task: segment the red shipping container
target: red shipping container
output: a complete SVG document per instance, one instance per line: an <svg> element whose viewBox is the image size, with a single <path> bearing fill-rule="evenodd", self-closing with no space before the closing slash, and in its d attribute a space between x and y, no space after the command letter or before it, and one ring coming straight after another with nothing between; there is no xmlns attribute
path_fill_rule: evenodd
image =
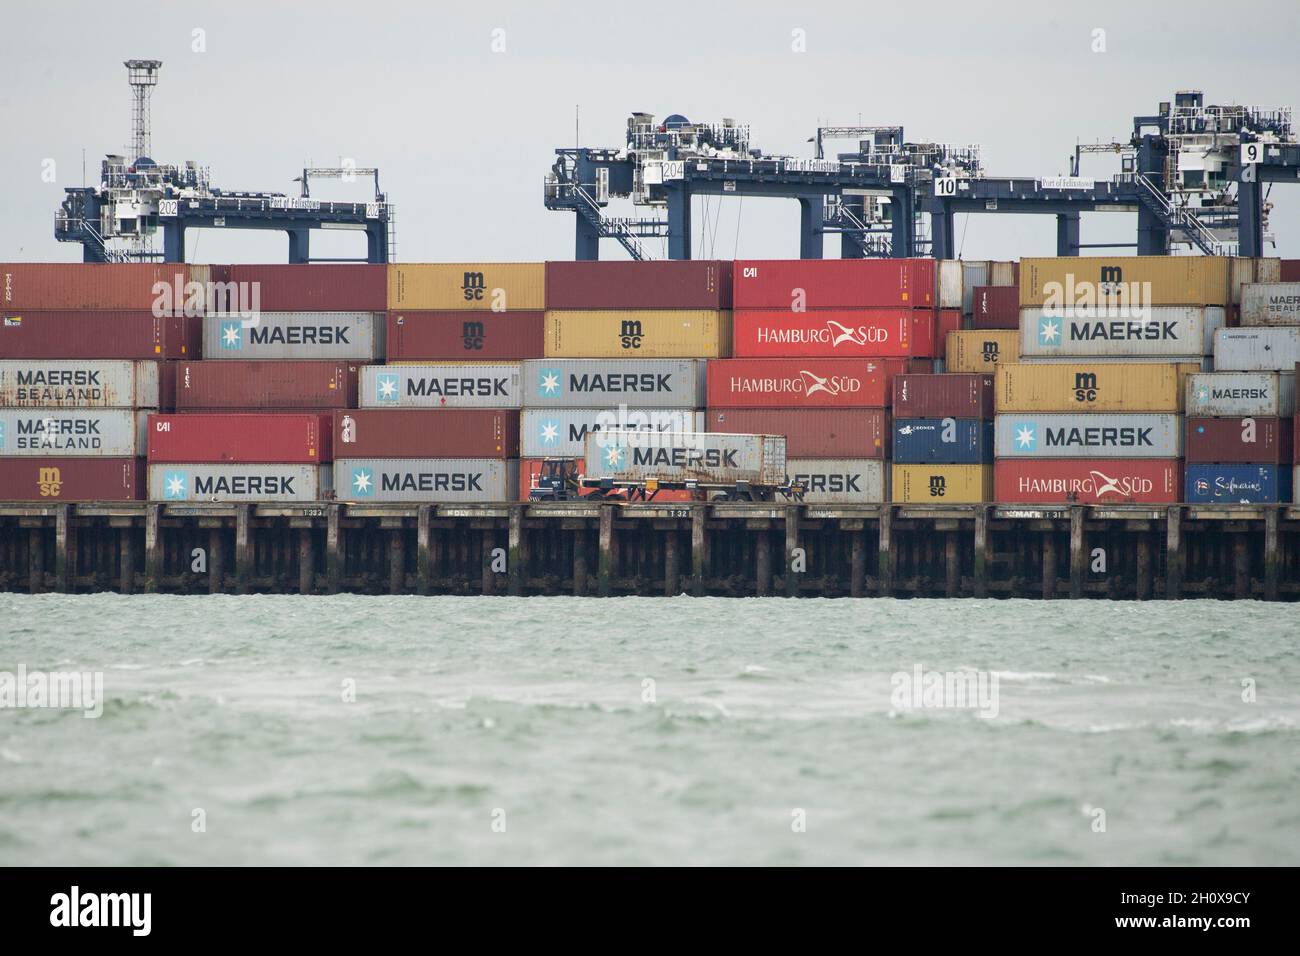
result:
<svg viewBox="0 0 1300 956"><path fill-rule="evenodd" d="M356 407L358 391L358 366L343 362L313 361L208 361L176 363L176 409L180 411L243 409L264 411L297 410L319 410Z"/></svg>
<svg viewBox="0 0 1300 956"><path fill-rule="evenodd" d="M819 409L709 408L706 417L707 431L743 434L784 435L787 439L787 458L888 458L890 431L889 415L884 409Z"/></svg>
<svg viewBox="0 0 1300 956"><path fill-rule="evenodd" d="M156 317L149 311L107 311L6 311L0 319L0 359L59 359L64 358L117 359L196 358L200 353L202 317L168 316Z"/></svg>
<svg viewBox="0 0 1300 956"><path fill-rule="evenodd" d="M993 419L995 406L994 375L962 373L930 375L902 375L895 378L893 384L893 414L898 418L976 418Z"/></svg>
<svg viewBox="0 0 1300 956"><path fill-rule="evenodd" d="M1293 460L1293 425L1291 420L1272 417L1230 418L1190 417L1186 419L1185 460L1190 463L1210 463L1291 464Z"/></svg>
<svg viewBox="0 0 1300 956"><path fill-rule="evenodd" d="M334 446L340 458L480 458L504 459L517 458L519 454L519 410L505 410L447 408L412 409L368 409L335 412L332 417Z"/></svg>
<svg viewBox="0 0 1300 956"><path fill-rule="evenodd" d="M946 345L948 333L961 330L963 321L963 316L960 309L944 309L938 311L938 319L936 329L935 358L946 359Z"/></svg>
<svg viewBox="0 0 1300 956"><path fill-rule="evenodd" d="M733 356L738 357L907 357L910 353L912 310L894 309L821 310L802 312L770 309L763 310L735 311L733 318Z"/></svg>
<svg viewBox="0 0 1300 956"><path fill-rule="evenodd" d="M145 471L140 458L0 458L0 500L51 503L63 501L120 501L141 500L145 499Z"/></svg>
<svg viewBox="0 0 1300 956"><path fill-rule="evenodd" d="M974 289L972 309L972 327L979 330L1000 329L1019 329L1019 286L979 286Z"/></svg>
<svg viewBox="0 0 1300 956"><path fill-rule="evenodd" d="M911 328L909 334L909 344L910 354L915 357L932 358L936 356L938 347L936 342L938 315L936 310L913 310L911 314Z"/></svg>
<svg viewBox="0 0 1300 956"><path fill-rule="evenodd" d="M916 374L934 374L935 359L926 358L911 358L905 361L905 366L902 371L907 373ZM880 362L887 363L896 360L888 359L879 359ZM892 402L892 384L888 392Z"/></svg>
<svg viewBox="0 0 1300 956"><path fill-rule="evenodd" d="M1175 503L1181 501L1183 468L1180 459L1086 460L1064 459L997 459L994 470L995 500L1001 503L1080 504Z"/></svg>
<svg viewBox="0 0 1300 956"><path fill-rule="evenodd" d="M331 416L327 414L224 413L200 414L150 415L148 425L148 459L150 463L257 463L272 464L323 463L331 461Z"/></svg>
<svg viewBox="0 0 1300 956"><path fill-rule="evenodd" d="M388 361L520 360L544 357L545 325L543 311L409 311L389 313L387 318L386 351Z"/></svg>
<svg viewBox="0 0 1300 956"><path fill-rule="evenodd" d="M1283 259L1280 265L1280 282L1300 282L1300 259Z"/></svg>
<svg viewBox="0 0 1300 956"><path fill-rule="evenodd" d="M213 267L213 280L246 284L247 293L256 293L257 308L261 311L324 311L329 312L362 311L381 312L387 309L387 266L366 264L316 264L236 265Z"/></svg>
<svg viewBox="0 0 1300 956"><path fill-rule="evenodd" d="M934 259L809 260L736 260L733 273L733 302L736 309L847 309L873 307L926 308L935 306L936 269Z"/></svg>
<svg viewBox="0 0 1300 956"><path fill-rule="evenodd" d="M209 277L209 267L172 263L9 263L0 265L0 308L7 316L11 311L36 310L106 310L145 311L161 314L178 314L185 310L186 285L192 280L203 281ZM193 314L203 314L201 307Z"/></svg>
<svg viewBox="0 0 1300 956"><path fill-rule="evenodd" d="M668 309L725 310L732 308L732 263L724 261L698 260L659 260L642 262L598 261L559 261L545 263L545 306L551 310L613 310Z"/></svg>
<svg viewBox="0 0 1300 956"><path fill-rule="evenodd" d="M538 458L520 458L520 478L519 501L527 501L532 488L536 486L537 480L541 473L544 459ZM660 490L653 499L654 502L688 502L692 500L692 492L684 490ZM598 489L580 489L577 494L584 497L595 493ZM579 474L581 473L584 463L581 459L570 459L577 462Z"/></svg>
<svg viewBox="0 0 1300 956"><path fill-rule="evenodd" d="M890 398L889 385L894 376L900 373L903 360L889 360L889 367L882 361L867 359L796 359L735 359L709 360L707 368L707 403L709 407L787 408L794 407L887 407Z"/></svg>

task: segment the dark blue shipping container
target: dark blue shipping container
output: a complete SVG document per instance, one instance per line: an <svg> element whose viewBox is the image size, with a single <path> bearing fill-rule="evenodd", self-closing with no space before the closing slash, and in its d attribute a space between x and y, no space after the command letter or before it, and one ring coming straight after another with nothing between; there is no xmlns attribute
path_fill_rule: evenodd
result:
<svg viewBox="0 0 1300 956"><path fill-rule="evenodd" d="M1186 466L1185 496L1188 503L1275 503L1292 501L1292 470L1290 466L1247 464L1215 464L1195 463Z"/></svg>
<svg viewBox="0 0 1300 956"><path fill-rule="evenodd" d="M992 463L994 456L994 424L992 420L964 418L956 419L912 418L895 420L893 436L893 462L901 464L975 464Z"/></svg>

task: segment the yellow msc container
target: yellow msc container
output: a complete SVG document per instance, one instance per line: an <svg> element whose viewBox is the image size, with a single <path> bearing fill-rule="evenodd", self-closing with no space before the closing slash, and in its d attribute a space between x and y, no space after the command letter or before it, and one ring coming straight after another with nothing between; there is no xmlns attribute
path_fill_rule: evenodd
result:
<svg viewBox="0 0 1300 956"><path fill-rule="evenodd" d="M993 500L994 473L992 464L893 464L892 469L892 501L900 503L928 504L989 502Z"/></svg>
<svg viewBox="0 0 1300 956"><path fill-rule="evenodd" d="M545 298L545 271L543 263L439 263L435 264L393 264L388 266L388 310L475 310L480 311L543 310Z"/></svg>
<svg viewBox="0 0 1300 956"><path fill-rule="evenodd" d="M640 310L636 311L594 310L563 311L546 311L544 356L556 358L725 358L731 355L732 315L730 311L702 310Z"/></svg>
<svg viewBox="0 0 1300 956"><path fill-rule="evenodd" d="M1016 330L965 330L948 332L945 345L945 371L952 373L993 373L999 363L1013 364L1020 361L1020 332Z"/></svg>
<svg viewBox="0 0 1300 956"><path fill-rule="evenodd" d="M1127 257L1067 257L1022 259L1020 267L1020 306L1055 307L1113 305L1227 305L1231 302L1230 258L1197 256L1131 256Z"/></svg>
<svg viewBox="0 0 1300 956"><path fill-rule="evenodd" d="M1055 363L1000 365L996 372L995 397L997 412L1070 412L1093 411L1118 412L1178 412L1181 408L1179 365L1172 363Z"/></svg>

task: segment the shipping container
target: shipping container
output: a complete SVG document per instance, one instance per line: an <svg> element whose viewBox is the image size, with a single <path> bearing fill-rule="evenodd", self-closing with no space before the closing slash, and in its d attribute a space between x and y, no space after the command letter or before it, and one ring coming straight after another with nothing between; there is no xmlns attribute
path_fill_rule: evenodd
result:
<svg viewBox="0 0 1300 956"><path fill-rule="evenodd" d="M1220 371L1281 371L1294 372L1300 357L1300 327L1225 328L1216 332L1214 351L1214 369Z"/></svg>
<svg viewBox="0 0 1300 956"><path fill-rule="evenodd" d="M963 288L962 309L963 313L968 315L972 314L974 303L974 292L977 287L984 287L993 284L989 281L990 271L990 264L988 260L961 260L963 275Z"/></svg>
<svg viewBox="0 0 1300 956"><path fill-rule="evenodd" d="M1080 362L1076 364L1031 364L1000 365L996 373L996 408L999 413L1026 411L1055 412L1059 411L1176 412L1181 408L1178 372L1173 364L1116 364Z"/></svg>
<svg viewBox="0 0 1300 956"><path fill-rule="evenodd" d="M335 494L338 499L357 502L470 503L492 503L516 500L519 487L519 460L446 458L406 459L339 459L335 462Z"/></svg>
<svg viewBox="0 0 1300 956"><path fill-rule="evenodd" d="M968 464L991 463L994 457L993 421L988 419L962 418L895 418L893 422L892 460L897 463L920 464Z"/></svg>
<svg viewBox="0 0 1300 956"><path fill-rule="evenodd" d="M382 313L358 312L262 312L251 319L227 313L210 314L203 319L203 357L207 360L353 360L359 363L384 359L384 317Z"/></svg>
<svg viewBox="0 0 1300 956"><path fill-rule="evenodd" d="M51 503L63 501L91 501L100 502L142 500L144 496L144 472L142 460L134 457L122 458L93 457L73 458L17 458L0 458L0 500Z"/></svg>
<svg viewBox="0 0 1300 956"><path fill-rule="evenodd" d="M1278 281L1285 282L1300 282L1300 259L1288 259L1280 261L1279 276Z"/></svg>
<svg viewBox="0 0 1300 956"><path fill-rule="evenodd" d="M1114 413L1089 412L1074 414L1001 414L996 417L996 458L1174 458L1182 456L1182 418L1174 414Z"/></svg>
<svg viewBox="0 0 1300 956"><path fill-rule="evenodd" d="M357 398L358 365L342 362L321 362L204 361L177 363L175 371L176 407L178 411L219 410L227 409L290 410L306 409L315 410L355 407Z"/></svg>
<svg viewBox="0 0 1300 956"><path fill-rule="evenodd" d="M1300 282L1285 283L1253 284L1247 285L1243 288L1240 315L1240 325L1245 327L1260 326L1300 326Z"/></svg>
<svg viewBox="0 0 1300 956"><path fill-rule="evenodd" d="M1131 305L1156 305L1225 306L1230 302L1229 259L1222 257L1192 256L1125 256L1121 257L1082 257L1026 258L1019 263L1020 306L1078 307L1124 303Z"/></svg>
<svg viewBox="0 0 1300 956"><path fill-rule="evenodd" d="M1189 416L1210 417L1236 417L1257 416L1286 418L1295 415L1295 374L1291 372L1208 372L1190 376L1184 386L1186 398L1186 411Z"/></svg>
<svg viewBox="0 0 1300 956"><path fill-rule="evenodd" d="M954 309L960 312L964 310L965 299L963 283L963 264L958 260L935 260L937 293L935 303L938 308L947 309Z"/></svg>
<svg viewBox="0 0 1300 956"><path fill-rule="evenodd" d="M912 357L933 359L941 349L937 346L938 337L938 313L934 310L912 310L910 314L911 321L908 336L908 353Z"/></svg>
<svg viewBox="0 0 1300 956"><path fill-rule="evenodd" d="M1182 461L1175 459L1000 459L995 462L995 500L1001 503L1088 504L1176 503L1181 500Z"/></svg>
<svg viewBox="0 0 1300 956"><path fill-rule="evenodd" d="M995 331L975 330L966 330L949 334L945 350L945 372L950 373L990 373L1001 363L1014 364L1020 361L1019 347L1020 335L1018 330Z"/></svg>
<svg viewBox="0 0 1300 956"><path fill-rule="evenodd" d="M61 408L57 409L0 409L0 456L114 457L118 458L142 456L145 446L145 426L148 413L122 409ZM0 487L0 500L5 496Z"/></svg>
<svg viewBox="0 0 1300 956"><path fill-rule="evenodd" d="M905 363L902 359L887 360L824 358L719 359L708 363L708 406L716 407L887 407L890 403L890 384L903 370Z"/></svg>
<svg viewBox="0 0 1300 956"><path fill-rule="evenodd" d="M0 360L0 407L135 408L160 408L160 378L167 370L160 362L113 360Z"/></svg>
<svg viewBox="0 0 1300 956"><path fill-rule="evenodd" d="M251 311L284 312L382 312L388 308L387 265L355 263L233 265L214 268L214 275L223 281L218 299L208 312L250 312L248 307L237 308L224 304L237 298L242 303L255 302Z"/></svg>
<svg viewBox="0 0 1300 956"><path fill-rule="evenodd" d="M787 470L790 480L804 485L806 489L803 501L813 504L832 504L881 503L888 500L888 484L889 472L887 463L878 459L818 459L804 458L787 460Z"/></svg>
<svg viewBox="0 0 1300 956"><path fill-rule="evenodd" d="M807 408L785 409L752 408L709 408L707 418L707 427L710 432L784 435L788 442L787 453L797 458L887 458L890 433L888 414L882 409Z"/></svg>
<svg viewBox="0 0 1300 956"><path fill-rule="evenodd" d="M365 366L360 371L360 407L367 408L519 408L521 404L521 366L517 363L433 363L417 365Z"/></svg>
<svg viewBox="0 0 1300 956"><path fill-rule="evenodd" d="M214 414L188 413L180 415L152 415L148 425L148 456L150 463L259 464L310 464L331 462L331 420L329 415L306 413L277 414L271 413L236 413Z"/></svg>
<svg viewBox="0 0 1300 956"><path fill-rule="evenodd" d="M108 310L143 311L152 315L201 314L205 311L207 267L176 263L158 264L136 263L0 263L0 310L6 315L32 310Z"/></svg>
<svg viewBox="0 0 1300 956"><path fill-rule="evenodd" d="M181 359L198 357L201 341L201 317L175 316L156 317L148 311L29 311L25 312L4 312L0 319L0 359Z"/></svg>
<svg viewBox="0 0 1300 956"><path fill-rule="evenodd" d="M317 502L332 497L333 476L330 466L312 464L217 463L167 463L148 465L148 496L150 501L173 502Z"/></svg>
<svg viewBox="0 0 1300 956"><path fill-rule="evenodd" d="M1263 504L1292 501L1293 483L1293 468L1289 465L1264 464L1190 463L1186 467L1186 499L1187 503L1248 504Z"/></svg>
<svg viewBox="0 0 1300 956"><path fill-rule="evenodd" d="M736 260L733 274L733 300L735 309L779 310L788 312L795 309L930 308L935 306L936 270L935 259L856 259Z"/></svg>
<svg viewBox="0 0 1300 956"><path fill-rule="evenodd" d="M518 458L520 446L520 413L512 409L449 408L366 409L334 412L332 418L333 446L338 456L352 458Z"/></svg>
<svg viewBox="0 0 1300 956"><path fill-rule="evenodd" d="M621 311L547 311L545 317L545 356L559 358L719 358L731 355L732 313L724 311L692 310L645 310L632 313Z"/></svg>
<svg viewBox="0 0 1300 956"><path fill-rule="evenodd" d="M545 265L541 263L426 263L388 265L388 310L470 310L502 312L512 310L541 310L545 308Z"/></svg>
<svg viewBox="0 0 1300 956"><path fill-rule="evenodd" d="M1020 324L1019 290L1013 286L983 286L973 290L972 321L973 328L981 330L994 329L1019 329Z"/></svg>
<svg viewBox="0 0 1300 956"><path fill-rule="evenodd" d="M992 418L994 411L994 377L990 374L943 374L939 375L900 375L893 379L893 415L903 418Z"/></svg>
<svg viewBox="0 0 1300 956"><path fill-rule="evenodd" d="M732 263L728 261L698 260L660 260L656 261L553 261L545 263L545 308L551 310L730 310L732 306Z"/></svg>
<svg viewBox="0 0 1300 956"><path fill-rule="evenodd" d="M942 361L946 356L947 335L963 329L963 315L957 310L944 309L939 311L935 329L935 354L934 359Z"/></svg>
<svg viewBox="0 0 1300 956"><path fill-rule="evenodd" d="M463 310L389 312L387 320L386 353L388 361L471 360L516 360L540 358L544 355L544 311L482 312L467 316Z"/></svg>
<svg viewBox="0 0 1300 956"><path fill-rule="evenodd" d="M734 315L734 356L739 357L785 357L800 356L823 357L905 357L910 355L913 318L912 310L880 308L849 310L819 310L804 312L773 310L737 311Z"/></svg>
<svg viewBox="0 0 1300 956"><path fill-rule="evenodd" d="M520 483L519 500L528 501L531 490L536 487L546 458L524 458L519 460ZM691 491L683 489L660 489L652 499L655 503L678 503L692 501L694 496ZM600 489L579 487L576 492L581 498L599 493ZM574 461L579 479L583 478L583 458L565 460Z"/></svg>
<svg viewBox="0 0 1300 956"><path fill-rule="evenodd" d="M1222 463L1291 464L1293 460L1293 425L1290 419L1271 417L1247 417L1233 418L1189 417L1186 421L1185 459L1190 463Z"/></svg>
<svg viewBox="0 0 1300 956"><path fill-rule="evenodd" d="M525 409L521 417L521 446L524 457L581 457L585 452L585 438L589 432L613 429L670 432L705 432L705 412L680 409L625 408L579 409Z"/></svg>
<svg viewBox="0 0 1300 956"><path fill-rule="evenodd" d="M993 466L988 464L894 464L892 468L892 500L897 503L932 504L992 502L993 482Z"/></svg>
<svg viewBox="0 0 1300 956"><path fill-rule="evenodd" d="M1020 265L1019 261L989 261L989 285L995 287L1007 287L1018 288Z"/></svg>
<svg viewBox="0 0 1300 956"><path fill-rule="evenodd" d="M1213 351L1214 333L1225 325L1225 310L1221 307L1157 306L1143 309L1074 309L1054 310L1032 307L1021 309L1021 356L1027 358L1033 356L1205 356Z"/></svg>
<svg viewBox="0 0 1300 956"><path fill-rule="evenodd" d="M706 362L699 360L593 359L528 361L522 363L523 404L528 407L593 407L611 405L625 405L630 407L699 408L706 402Z"/></svg>
<svg viewBox="0 0 1300 956"><path fill-rule="evenodd" d="M1275 258L1232 258L1230 262L1231 300L1234 305L1242 305L1244 287L1253 283L1265 284L1282 282L1281 270L1282 260Z"/></svg>
<svg viewBox="0 0 1300 956"><path fill-rule="evenodd" d="M713 484L733 484L740 482L771 486L783 485L786 477L787 445L785 437L760 434L733 434L713 432L669 433L613 430L589 433L586 440L584 467L587 478L611 478L618 481L696 481Z"/></svg>

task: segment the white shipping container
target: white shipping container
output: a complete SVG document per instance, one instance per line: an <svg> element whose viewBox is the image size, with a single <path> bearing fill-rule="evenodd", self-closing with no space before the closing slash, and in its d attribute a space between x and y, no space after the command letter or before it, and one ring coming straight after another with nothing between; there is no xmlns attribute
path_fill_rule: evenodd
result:
<svg viewBox="0 0 1300 956"><path fill-rule="evenodd" d="M153 464L148 467L148 496L150 501L173 502L315 502L329 498L333 486L332 473L329 465L297 464Z"/></svg>
<svg viewBox="0 0 1300 956"><path fill-rule="evenodd" d="M385 324L383 313L359 312L262 312L247 319L237 314L223 313L205 316L203 320L203 357L209 360L233 359L244 360L336 360L377 361L383 359L383 339Z"/></svg>
<svg viewBox="0 0 1300 956"><path fill-rule="evenodd" d="M786 437L779 436L718 433L714 432L672 433L625 431L593 432L587 436L585 454L585 474L587 478L610 478L629 481L660 480L693 480L724 485L744 481L764 485L778 485L784 482L786 474Z"/></svg>
<svg viewBox="0 0 1300 956"><path fill-rule="evenodd" d="M1187 376L1185 414L1190 417L1293 417L1295 409L1295 372L1208 372Z"/></svg>
<svg viewBox="0 0 1300 956"><path fill-rule="evenodd" d="M1213 352L1214 332L1225 325L1226 313L1224 307L1156 306L1131 310L1103 307L1047 309L1040 307L1021 308L1021 357L1046 356L1204 356Z"/></svg>
<svg viewBox="0 0 1300 956"><path fill-rule="evenodd" d="M529 408L552 407L588 408L623 405L638 407L695 409L706 404L706 361L694 359L542 359L522 362L523 404Z"/></svg>
<svg viewBox="0 0 1300 956"><path fill-rule="evenodd" d="M585 451L585 439L588 432L611 428L679 432L703 432L706 428L704 412L685 409L649 409L618 407L582 409L524 409L521 418L521 455L527 458L552 457L582 457Z"/></svg>
<svg viewBox="0 0 1300 956"><path fill-rule="evenodd" d="M888 487L890 471L888 462L877 459L790 459L787 464L788 477L807 486L804 500L809 503L832 504L863 503L879 503L890 500Z"/></svg>
<svg viewBox="0 0 1300 956"><path fill-rule="evenodd" d="M1219 371L1294 371L1300 360L1300 327L1248 328L1225 328L1216 332L1214 355L1214 370Z"/></svg>
<svg viewBox="0 0 1300 956"><path fill-rule="evenodd" d="M990 261L989 266L989 285L996 287L1010 287L1017 286L1016 262Z"/></svg>
<svg viewBox="0 0 1300 956"><path fill-rule="evenodd" d="M333 466L337 499L353 502L493 503L517 500L519 487L519 460L445 458L441 459L338 459Z"/></svg>
<svg viewBox="0 0 1300 956"><path fill-rule="evenodd" d="M161 363L153 361L105 360L14 360L0 361L0 407L137 408L159 408Z"/></svg>
<svg viewBox="0 0 1300 956"><path fill-rule="evenodd" d="M937 288L935 300L939 308L948 308L953 309L964 308L963 263L958 260L937 260L936 274Z"/></svg>
<svg viewBox="0 0 1300 956"><path fill-rule="evenodd" d="M145 455L148 412L119 409L0 409L0 456L136 457Z"/></svg>
<svg viewBox="0 0 1300 956"><path fill-rule="evenodd" d="M487 363L468 362L413 365L364 366L361 370L358 402L361 408L519 408L521 404L521 376L519 363Z"/></svg>
<svg viewBox="0 0 1300 956"><path fill-rule="evenodd" d="M1125 413L1045 414L1025 412L995 415L995 457L1001 458L1181 458L1183 443L1183 417L1175 414Z"/></svg>
<svg viewBox="0 0 1300 956"><path fill-rule="evenodd" d="M973 302L974 288L982 286L988 286L992 284L989 280L990 275L989 260L963 260L961 264L963 277L962 308L964 314L973 314Z"/></svg>
<svg viewBox="0 0 1300 956"><path fill-rule="evenodd" d="M1271 326L1300 326L1300 283L1247 284L1242 292L1240 325L1244 327Z"/></svg>

